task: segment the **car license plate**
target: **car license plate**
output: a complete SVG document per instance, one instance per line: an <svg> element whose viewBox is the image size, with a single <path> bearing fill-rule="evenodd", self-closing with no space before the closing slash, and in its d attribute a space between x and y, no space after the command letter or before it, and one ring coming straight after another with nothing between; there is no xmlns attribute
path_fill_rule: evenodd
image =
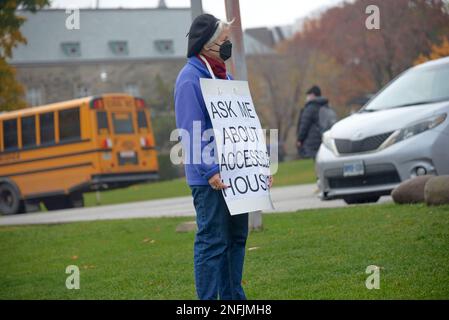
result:
<svg viewBox="0 0 449 320"><path fill-rule="evenodd" d="M135 156L135 152L133 151L121 151L120 154L121 157L124 158L131 158Z"/></svg>
<svg viewBox="0 0 449 320"><path fill-rule="evenodd" d="M352 176L359 176L364 175L365 171L364 165L363 161L358 161L360 162L356 162L348 163L344 164L343 170L343 174L345 177Z"/></svg>

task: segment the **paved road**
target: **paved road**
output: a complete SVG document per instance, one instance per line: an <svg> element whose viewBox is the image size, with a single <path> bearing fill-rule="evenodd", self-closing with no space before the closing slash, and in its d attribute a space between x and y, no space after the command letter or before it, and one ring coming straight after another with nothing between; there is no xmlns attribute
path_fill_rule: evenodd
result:
<svg viewBox="0 0 449 320"><path fill-rule="evenodd" d="M0 217L0 225L46 224L63 223L82 221L138 218L159 217L194 216L195 213L191 197L179 197L169 199L145 201L114 205L107 205L96 207L69 209L56 211L31 213ZM324 201L319 200L314 192L316 188L315 184L272 188L271 192L275 210L267 213L295 211L303 209L337 207L346 206L342 200ZM391 201L391 197L383 197L380 202L386 202Z"/></svg>

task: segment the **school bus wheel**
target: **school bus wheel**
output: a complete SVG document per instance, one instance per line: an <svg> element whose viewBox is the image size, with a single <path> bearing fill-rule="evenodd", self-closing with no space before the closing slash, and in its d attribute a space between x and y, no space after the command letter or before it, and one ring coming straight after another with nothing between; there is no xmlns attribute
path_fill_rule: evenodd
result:
<svg viewBox="0 0 449 320"><path fill-rule="evenodd" d="M20 198L20 194L18 189L11 184L7 182L2 182L0 185L0 212L5 215L9 215L18 213L21 209L22 205L22 202Z"/></svg>

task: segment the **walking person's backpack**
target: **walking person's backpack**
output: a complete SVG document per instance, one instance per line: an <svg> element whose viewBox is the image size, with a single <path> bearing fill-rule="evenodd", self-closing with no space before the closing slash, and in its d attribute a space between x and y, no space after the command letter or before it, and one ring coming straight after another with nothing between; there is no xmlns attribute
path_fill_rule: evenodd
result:
<svg viewBox="0 0 449 320"><path fill-rule="evenodd" d="M338 117L337 114L333 108L328 105L323 105L325 106L320 107L319 114L319 126L321 133L322 134L327 131L338 121Z"/></svg>

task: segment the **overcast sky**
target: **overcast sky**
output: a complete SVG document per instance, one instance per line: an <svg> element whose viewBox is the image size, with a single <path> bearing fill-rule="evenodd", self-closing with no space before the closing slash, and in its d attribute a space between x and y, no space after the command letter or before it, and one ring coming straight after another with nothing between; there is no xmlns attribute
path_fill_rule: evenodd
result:
<svg viewBox="0 0 449 320"><path fill-rule="evenodd" d="M243 28L247 28L265 26L271 26L293 24L297 18L305 17L316 10L339 3L341 0L240 0L241 15ZM109 8L118 7L130 8L141 7L156 7L160 0L100 0L100 7L105 7ZM51 0L52 6L56 8L75 7L83 8L88 7L92 8L96 5L96 0ZM203 7L204 11L212 14L221 19L225 19L225 15L224 0L203 0ZM166 0L167 7L190 7L190 0Z"/></svg>

